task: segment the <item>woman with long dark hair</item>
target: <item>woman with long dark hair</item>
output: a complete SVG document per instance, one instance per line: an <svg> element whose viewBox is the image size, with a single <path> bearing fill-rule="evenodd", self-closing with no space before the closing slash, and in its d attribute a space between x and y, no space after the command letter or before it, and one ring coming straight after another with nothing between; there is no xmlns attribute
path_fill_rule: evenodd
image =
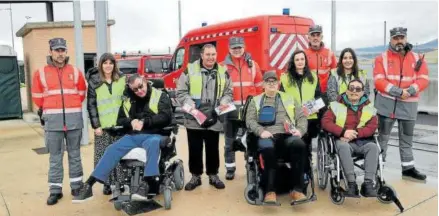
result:
<svg viewBox="0 0 439 216"><path fill-rule="evenodd" d="M358 68L358 60L356 55L353 49L349 48L345 48L341 53L339 59L336 72L331 74L328 83L327 91L328 97L329 102L336 101L337 97L343 93L347 91L348 83L352 80L359 79L365 84L364 88L365 90L364 94L369 96L370 92L369 82L367 80L367 73L364 71Z"/></svg>
<svg viewBox="0 0 439 216"><path fill-rule="evenodd" d="M281 75L281 84L280 91L283 91L293 96L298 103L302 105L306 103L311 100L321 98L321 94L319 82L318 78L316 74L311 72L308 65L308 61L305 52L301 50L296 50L292 55L290 59L288 68L286 72ZM311 145L312 138L316 137L319 131L318 124L319 126L319 116L317 112L308 116L308 125L306 134L302 138L306 144Z"/></svg>
<svg viewBox="0 0 439 216"><path fill-rule="evenodd" d="M87 107L92 127L94 130L94 166L96 166L105 151L105 149L120 137L114 129L115 128L118 116L118 111L122 103L122 96L125 89L126 80L124 76L121 76L114 56L110 53L105 53L101 56L97 67L90 69L87 74L87 78L89 86L87 97ZM113 174L109 181L104 185L103 192L106 196L111 194L111 189L110 185L116 181ZM119 167L116 170L118 176L120 176L121 171Z"/></svg>

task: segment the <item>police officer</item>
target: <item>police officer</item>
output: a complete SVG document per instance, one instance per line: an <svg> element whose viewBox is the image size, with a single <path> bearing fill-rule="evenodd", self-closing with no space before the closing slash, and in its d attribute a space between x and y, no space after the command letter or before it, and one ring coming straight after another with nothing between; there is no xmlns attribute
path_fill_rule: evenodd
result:
<svg viewBox="0 0 439 216"><path fill-rule="evenodd" d="M214 110L218 105L226 105L232 102L232 85L226 68L217 63L217 52L215 47L211 44L205 44L201 50L201 58L188 65L186 71L181 75L177 84L177 100L182 106L187 105L199 110L208 118L201 125L189 114L185 114L184 124L187 131L189 150L189 170L192 175L191 179L186 185L184 189L190 191L201 185L201 175L203 172L203 143L205 143L206 159L206 172L209 177L209 183L218 189L223 189L225 186L218 176L219 162L219 133L222 129L222 124L219 122Z"/></svg>
<svg viewBox="0 0 439 216"><path fill-rule="evenodd" d="M47 205L54 205L63 197L62 190L62 185L64 173L63 168L64 140L65 140L68 154L70 183L72 196L76 196L82 186L83 171L80 153L80 142L82 135L83 122L82 115L82 103L85 98L86 86L85 80L82 73L75 67L68 63L66 40L62 38L54 38L49 41L50 49L47 64L35 72L32 83L32 99L37 106L42 109L42 119L45 123L44 127L45 131L45 143L50 155L49 181L50 195L47 201Z"/></svg>

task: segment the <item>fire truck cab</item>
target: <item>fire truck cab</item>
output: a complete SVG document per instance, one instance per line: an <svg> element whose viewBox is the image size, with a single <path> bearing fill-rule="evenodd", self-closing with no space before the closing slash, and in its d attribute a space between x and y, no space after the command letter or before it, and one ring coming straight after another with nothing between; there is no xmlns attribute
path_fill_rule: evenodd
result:
<svg viewBox="0 0 439 216"><path fill-rule="evenodd" d="M312 20L307 18L289 15L289 11L284 9L284 15L271 15L259 16L235 20L207 26L203 23L203 27L189 31L180 41L175 51L167 69L168 73L162 77L169 92L175 90L177 82L181 74L186 68L188 64L200 58L200 51L203 45L209 43L215 45L217 49L217 61L222 62L228 53L228 42L230 37L235 36L239 36L244 38L246 46L246 50L259 65L263 73L270 70L275 70L279 75L286 67L292 53L297 49L306 49L308 46L307 34L310 26L315 24Z"/></svg>
<svg viewBox="0 0 439 216"><path fill-rule="evenodd" d="M145 54L136 56L130 55L127 57L122 57L116 56L117 61L118 65L120 71L126 75L129 76L136 73L145 77L148 79L159 79L167 73L166 69L169 62L172 56L167 54L161 55L157 55Z"/></svg>

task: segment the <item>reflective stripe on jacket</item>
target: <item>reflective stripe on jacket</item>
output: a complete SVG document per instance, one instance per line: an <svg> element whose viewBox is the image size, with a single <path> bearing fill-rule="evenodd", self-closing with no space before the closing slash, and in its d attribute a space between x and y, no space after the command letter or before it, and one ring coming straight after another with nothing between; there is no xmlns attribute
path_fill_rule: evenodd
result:
<svg viewBox="0 0 439 216"><path fill-rule="evenodd" d="M327 85L328 80L331 72L336 70L337 65L337 61L335 56L333 52L322 45L322 47L318 50L313 50L310 46L309 48L305 50L305 52L307 56L308 63L310 70L316 74L318 74L320 84L320 88L322 93L326 93Z"/></svg>

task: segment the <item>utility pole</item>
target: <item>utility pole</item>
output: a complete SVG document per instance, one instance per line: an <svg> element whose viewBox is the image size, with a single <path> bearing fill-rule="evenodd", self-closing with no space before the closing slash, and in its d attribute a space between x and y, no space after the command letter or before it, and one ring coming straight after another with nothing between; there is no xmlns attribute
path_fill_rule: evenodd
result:
<svg viewBox="0 0 439 216"><path fill-rule="evenodd" d="M75 46L75 53L76 65L75 65L79 70L83 72L84 78L85 76L84 65L83 42L82 25L81 12L80 1L73 1L74 28ZM81 145L88 145L89 143L88 124L88 118L87 111L86 107L87 99L85 99L82 104L82 111L83 125L82 134Z"/></svg>
<svg viewBox="0 0 439 216"><path fill-rule="evenodd" d="M385 52L386 49L386 21L384 21L384 41L383 46Z"/></svg>
<svg viewBox="0 0 439 216"><path fill-rule="evenodd" d="M331 7L332 11L331 16L331 48L334 53L336 52L336 2L337 1L333 0L331 2Z"/></svg>
<svg viewBox="0 0 439 216"><path fill-rule="evenodd" d="M97 55L97 59L99 60L101 55L104 53L108 52L107 31L108 20L107 19L107 6L108 2L107 1L95 0L94 4L95 14L95 23L96 33Z"/></svg>
<svg viewBox="0 0 439 216"><path fill-rule="evenodd" d="M181 22L181 2L182 1L178 0L178 14L179 30L179 41L182 37L182 33Z"/></svg>
<svg viewBox="0 0 439 216"><path fill-rule="evenodd" d="M13 24L12 9L11 5L12 5L10 2L9 8L0 9L0 11L4 11L9 10L10 21L11 37L12 47L15 53L15 46L14 37Z"/></svg>

